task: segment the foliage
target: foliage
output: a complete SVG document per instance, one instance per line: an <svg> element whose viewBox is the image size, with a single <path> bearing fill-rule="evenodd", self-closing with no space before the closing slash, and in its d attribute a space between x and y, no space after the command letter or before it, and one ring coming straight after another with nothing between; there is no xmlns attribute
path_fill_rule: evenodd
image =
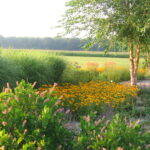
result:
<svg viewBox="0 0 150 150"><path fill-rule="evenodd" d="M150 88L148 87L145 89L141 89L139 95L142 100L143 104L143 106L147 107L150 111Z"/></svg>
<svg viewBox="0 0 150 150"><path fill-rule="evenodd" d="M88 60L92 58L86 57L82 58L82 59L77 57L75 58L79 63L74 64L70 64L70 62L67 62L63 59L69 59L73 60L72 57L68 58L63 57L61 58L54 55L51 55L51 53L44 51L46 52L40 51L36 51L10 50L2 50L1 52L0 67L1 67L0 74L0 89L1 89L7 84L5 83L9 82L12 88L16 86L16 81L21 81L21 79L25 79L27 81L32 83L36 80L38 84L35 86L39 87L43 84L47 84L49 83L53 84L55 82L64 83L66 82L74 84L79 84L79 82L88 82L92 80L103 80L119 82L125 80L129 80L129 70L122 67L119 68L118 66L111 68L111 66L105 65L103 68L102 64L107 62L109 62L102 58L100 58L97 62L96 60L96 65L100 60L101 66L97 68L96 67L96 71L91 68L92 69L88 68ZM113 59L112 57L111 59L117 63L115 64L119 64L121 65L125 63L127 64L126 60L122 61L118 58ZM138 79L143 79L145 75L145 71L140 72L141 68L139 71L140 78ZM87 68L82 68L81 63L84 63L82 62L87 62Z"/></svg>
<svg viewBox="0 0 150 150"><path fill-rule="evenodd" d="M74 150L76 149L103 150L124 150L128 149L129 150L137 149L141 150L149 148L148 147L150 135L149 133L144 132L140 125L139 126L138 121L134 122L128 121L125 117L124 119L119 116L119 114L116 114L113 119L114 120L108 121L103 120L105 119L100 119L96 120L95 118L95 114L91 112L91 114L87 116L82 118L80 125L82 131L78 136L78 137L74 139L73 146Z"/></svg>
<svg viewBox="0 0 150 150"><path fill-rule="evenodd" d="M127 81L130 79L130 73L129 68L125 67L117 66L116 64L112 64L110 63L112 62L108 62L111 64L107 64L106 66L107 61L104 65L104 66L96 68L96 69L99 73L100 71L99 80L106 81L112 81L116 82ZM137 71L137 76L138 80L141 80L146 78L147 70L142 68L139 68L138 73Z"/></svg>
<svg viewBox="0 0 150 150"><path fill-rule="evenodd" d="M65 112L61 105L62 101L56 97L52 96L57 84L55 83L51 90L47 94L45 91L39 94L39 92L32 88L36 85L27 84L23 81L14 89L14 93L8 86L4 92L0 93L0 149L23 150L37 150L43 149L47 150L51 149L58 150L68 150L85 149L96 150L107 149L114 150L127 149L131 150L136 149L148 149L149 143L150 134L142 129L138 122L132 122L125 118L123 118L118 114L115 115L113 119L108 121L104 118L98 118L97 113L93 113L93 108L92 113L89 111L87 116L81 117L80 128L80 132L74 133L63 127L66 125L65 115L68 111Z"/></svg>
<svg viewBox="0 0 150 150"><path fill-rule="evenodd" d="M86 83L84 82L88 82L96 78L98 78L99 73L95 71L88 70L84 70L80 68L82 67L77 63L75 64L68 64L62 76L62 83L66 83L79 84L81 82Z"/></svg>
<svg viewBox="0 0 150 150"><path fill-rule="evenodd" d="M8 81L10 83L12 87L14 87L17 80L20 81L23 79L31 83L33 83L36 81L38 82L37 87L41 86L43 84L49 83L53 84L55 82L61 82L62 75L64 70L65 70L66 64L65 60L62 59L55 56L48 55L44 53L40 53L34 52L30 53L21 51L16 51L11 50L9 51L2 51L0 63L1 67L0 81L1 83L0 88L2 89Z"/></svg>
<svg viewBox="0 0 150 150"><path fill-rule="evenodd" d="M149 22L150 15L149 17L150 4L149 0L142 0L144 1L134 0L135 1L128 0L124 1L120 0L84 0L70 0L65 4L68 8L62 20L62 26L66 29L66 33L70 34L71 33L77 35L84 35L84 37L88 37L89 44L88 42L87 46L89 47L95 44L99 44L100 46L102 45L104 41L109 41L109 45L111 46L115 46L117 49L120 44L121 44L125 51L129 45L129 42L130 38L135 42L134 45L139 40L141 43L148 42L150 29L149 26L150 20ZM83 32L81 31L85 31L85 33Z"/></svg>
<svg viewBox="0 0 150 150"><path fill-rule="evenodd" d="M15 64L11 62L12 61L8 59L3 57L0 57L0 89L1 89L5 86L7 82L10 82L12 86L15 86L15 82L18 80L20 80L21 70L21 68Z"/></svg>
<svg viewBox="0 0 150 150"><path fill-rule="evenodd" d="M126 105L130 105L131 101L127 100L129 97L136 96L137 94L138 88L129 86L130 85L123 85L112 82L105 82L107 81L102 82L98 82L90 81L92 82L84 83L80 83L79 85L75 85L67 83L66 83L61 86L56 87L55 92L56 90L56 95L63 96L62 100L62 106L67 109L69 108L73 112L74 116L79 117L80 115L84 115L93 110L97 111L101 113L105 110L106 106L117 107L119 107L124 108L126 103ZM39 88L40 93L41 92L47 90L48 92L51 87L51 85L43 85L43 87Z"/></svg>
<svg viewBox="0 0 150 150"><path fill-rule="evenodd" d="M5 92L0 93L0 148L6 149L17 150L21 149L25 150L30 149L34 150L41 149L57 149L61 146L65 149L69 148L70 145L71 133L66 130L63 126L64 121L65 122L62 110L60 107L59 100L55 97L51 97L50 92L49 94L43 93L39 95L37 91L33 89L33 85L24 83L26 81L22 81L14 90L14 94L11 89L7 88L6 87Z"/></svg>
<svg viewBox="0 0 150 150"><path fill-rule="evenodd" d="M100 72L99 79L103 81L112 81L114 82L127 81L131 78L130 77L129 69L126 67L117 66L116 63L117 62L111 61L106 61L102 67L98 67L96 70L99 72Z"/></svg>
<svg viewBox="0 0 150 150"><path fill-rule="evenodd" d="M81 66L79 63L72 64L68 64L65 70L64 71L62 78L62 83L66 83L78 84L81 82L85 83L93 80L96 81L111 81L115 82L128 81L130 78L129 68L127 67L118 66L115 61L106 61L102 64L101 62L101 64L96 61L90 61ZM147 70L142 68L141 67L138 71L138 78L139 80L144 79L146 78Z"/></svg>
<svg viewBox="0 0 150 150"><path fill-rule="evenodd" d="M84 47L91 47L96 44L101 46L105 41L109 41L110 47L114 47L117 49L121 48L125 50L130 50L130 73L131 85L137 85L137 73L139 62L140 53L143 48L147 47L150 43L149 38L150 40L150 12L149 14L150 8L150 0L141 0L143 1L137 0L132 1L130 0L75 0L71 0L66 3L68 7L62 21L62 25L65 29L67 34L74 33L77 35L85 35L88 39L88 44Z"/></svg>
<svg viewBox="0 0 150 150"><path fill-rule="evenodd" d="M148 70L143 68L139 68L137 74L138 79L140 79L141 80L146 78L148 71Z"/></svg>
<svg viewBox="0 0 150 150"><path fill-rule="evenodd" d="M148 77L150 77L150 45L148 45L147 50L148 48L148 52L144 53L145 54L144 57L143 67L146 68L148 73L147 74Z"/></svg>

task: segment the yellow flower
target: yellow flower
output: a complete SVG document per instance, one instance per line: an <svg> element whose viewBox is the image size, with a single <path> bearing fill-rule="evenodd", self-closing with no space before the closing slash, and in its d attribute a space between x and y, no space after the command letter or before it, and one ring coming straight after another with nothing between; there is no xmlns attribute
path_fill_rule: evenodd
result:
<svg viewBox="0 0 150 150"><path fill-rule="evenodd" d="M134 86L118 84L113 82L114 83L103 81L105 82L100 82L90 81L92 82L84 83L80 83L79 85L75 85L67 83L66 83L61 86L59 86L55 87L55 94L52 95L57 96L62 96L61 102L62 100L62 106L67 107L69 107L73 112L76 111L81 108L94 105L101 108L103 103L110 105L113 107L116 107L122 103L125 103L127 98L132 96L136 96L138 91L138 88ZM45 85L38 90L41 92L42 92L46 90L49 91L49 87L52 87L51 85L48 85L48 87L45 87Z"/></svg>

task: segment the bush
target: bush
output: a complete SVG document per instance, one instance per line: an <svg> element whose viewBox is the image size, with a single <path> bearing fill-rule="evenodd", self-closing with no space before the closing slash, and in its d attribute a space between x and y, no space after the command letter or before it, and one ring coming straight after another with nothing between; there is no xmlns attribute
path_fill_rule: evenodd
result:
<svg viewBox="0 0 150 150"><path fill-rule="evenodd" d="M12 89L6 88L4 92L0 94L0 149L17 150L21 149L25 150L30 149L34 150L41 149L52 149L54 150L60 148L58 147L62 147L65 149L69 148L70 146L71 133L66 130L63 126L63 124L65 121L62 113L59 104L57 97L53 98L48 94L41 93L41 95L38 94L31 84L26 84L24 80L14 89L14 93L12 93Z"/></svg>
<svg viewBox="0 0 150 150"><path fill-rule="evenodd" d="M62 59L55 57L35 58L37 57L22 56L24 57L21 57L16 60L15 61L16 65L17 63L23 71L22 77L20 78L24 79L29 82L32 83L36 81L37 81L38 85L39 86L45 83L49 83L53 84L55 82L61 82L61 77L65 68L66 64Z"/></svg>
<svg viewBox="0 0 150 150"><path fill-rule="evenodd" d="M46 54L34 53L32 54L25 52L26 53L19 51L15 50L17 51L4 51L1 57L0 64L0 69L1 67L0 74L0 84L1 82L0 88L2 89L3 86L8 82L10 83L12 87L15 87L15 83L17 80L20 81L23 79L31 83L33 83L36 81L38 82L37 87L39 87L43 84L49 83L53 84L55 82L62 82L62 76L63 72L66 67L66 63L63 59L53 56L47 56Z"/></svg>
<svg viewBox="0 0 150 150"><path fill-rule="evenodd" d="M149 143L150 133L146 133L137 122L131 122L126 120L126 118L124 119L119 116L119 114L116 114L113 119L114 120L109 121L104 119L95 120L95 116L96 117L94 113L91 113L91 114L87 116L82 118L81 121L80 126L82 131L78 136L78 137L74 139L73 146L72 150L80 149L85 150L112 150L132 150L137 149L141 150L150 148L149 147Z"/></svg>
<svg viewBox="0 0 150 150"><path fill-rule="evenodd" d="M66 67L66 63L63 59L56 57L49 57L44 61L46 61L45 70L47 79L50 79L47 81L50 81L50 83L58 82L62 82L62 76L64 71Z"/></svg>
<svg viewBox="0 0 150 150"><path fill-rule="evenodd" d="M20 78L21 72L20 67L13 63L9 60L6 58L0 57L0 90L4 87L5 87L7 82L8 82L12 85L10 86L15 86L16 80L20 80Z"/></svg>

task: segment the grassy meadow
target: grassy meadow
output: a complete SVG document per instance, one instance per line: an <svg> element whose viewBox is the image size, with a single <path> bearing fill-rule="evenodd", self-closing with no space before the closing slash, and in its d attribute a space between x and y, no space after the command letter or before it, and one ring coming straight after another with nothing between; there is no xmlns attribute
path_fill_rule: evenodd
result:
<svg viewBox="0 0 150 150"><path fill-rule="evenodd" d="M56 55L56 51L40 50L15 50L11 49L7 50L0 49L0 87L1 91L0 96L0 150L38 150L79 150L96 150L100 149L107 150L134 150L138 149L140 150L149 149L149 142L150 136L149 129L150 96L149 89L145 90L145 89L140 90L138 87L127 84L120 84L120 82L130 80L129 67L129 59L126 57L127 53L123 54L110 53L110 55L106 57L100 52L76 52L58 51ZM143 66L144 59L142 57L140 63L140 68L138 72L138 79L147 79L147 70Z"/></svg>

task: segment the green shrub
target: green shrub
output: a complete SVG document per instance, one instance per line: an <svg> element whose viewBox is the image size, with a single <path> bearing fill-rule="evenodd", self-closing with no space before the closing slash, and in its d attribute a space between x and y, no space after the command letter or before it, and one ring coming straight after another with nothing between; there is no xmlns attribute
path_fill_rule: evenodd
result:
<svg viewBox="0 0 150 150"><path fill-rule="evenodd" d="M41 149L50 150L48 149L54 150L59 148L57 147L62 147L65 149L69 148L70 146L71 133L66 130L63 126L64 121L63 113L61 113L62 108L60 108L59 103L57 97L53 98L48 94L43 93L39 96L35 89L34 91L32 84L27 84L23 80L14 90L14 94L9 88L5 89L5 94L4 92L0 94L0 149L3 147L8 150L21 150L19 149L28 150L26 149L33 150Z"/></svg>
<svg viewBox="0 0 150 150"><path fill-rule="evenodd" d="M40 86L43 84L48 83L54 84L52 83L56 82L60 82L62 74L65 68L66 64L62 59L55 57L35 58L37 57L35 57L24 56L15 60L15 63L19 65L23 72L22 77L20 78L24 79L29 82L32 83L36 81L37 81L39 87Z"/></svg>
<svg viewBox="0 0 150 150"><path fill-rule="evenodd" d="M16 81L19 80L20 80L20 78L21 72L20 67L13 63L9 60L6 58L0 57L0 89L2 89L6 84L8 82L12 85L10 86L15 86Z"/></svg>
<svg viewBox="0 0 150 150"><path fill-rule="evenodd" d="M78 137L74 139L73 146L73 150L79 149L86 150L86 149L93 150L103 150L101 149L115 150L119 149L119 148L123 150L137 150L137 149L141 150L146 149L149 143L150 134L145 132L137 122L130 122L125 119L121 118L117 113L112 121L105 121L104 119L94 120L95 118L95 114L91 113L91 114L83 118L82 119L80 125L82 131L78 136Z"/></svg>
<svg viewBox="0 0 150 150"><path fill-rule="evenodd" d="M46 66L45 71L46 69L45 73L49 83L60 82L62 82L62 76L64 71L66 67L66 63L63 59L56 57L46 57L48 58L44 61L46 62L45 68Z"/></svg>
<svg viewBox="0 0 150 150"><path fill-rule="evenodd" d="M37 87L39 87L43 84L49 83L53 84L55 82L61 82L63 72L66 66L66 62L62 59L55 56L47 56L46 54L36 53L32 53L17 51L18 50L14 51L1 51L2 55L1 53L0 68L1 68L0 73L0 88L2 89L3 86L8 82L10 83L12 87L15 87L15 83L17 80L20 81L23 79L31 83L33 83L36 81L38 82Z"/></svg>

